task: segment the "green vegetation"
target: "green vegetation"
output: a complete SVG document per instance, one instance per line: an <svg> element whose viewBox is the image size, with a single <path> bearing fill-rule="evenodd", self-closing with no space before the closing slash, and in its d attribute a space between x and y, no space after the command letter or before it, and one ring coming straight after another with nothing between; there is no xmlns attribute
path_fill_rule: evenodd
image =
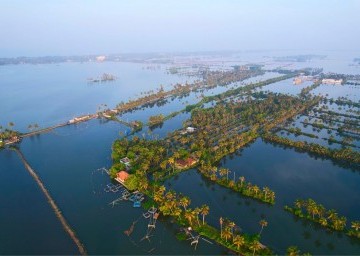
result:
<svg viewBox="0 0 360 256"><path fill-rule="evenodd" d="M286 255L289 256L297 256L301 255L306 256L311 254L307 253L301 254L301 252L298 248L297 246L291 246L287 248Z"/></svg>
<svg viewBox="0 0 360 256"><path fill-rule="evenodd" d="M266 203L273 204L275 203L275 192L271 190L271 189L267 187L261 188L258 186L245 181L245 177L241 176L238 180L229 179L230 170L223 168L219 169L219 170L215 167L209 167L211 168L203 167L198 168L202 174L207 178L217 183L218 184L231 189L245 196L253 198Z"/></svg>
<svg viewBox="0 0 360 256"><path fill-rule="evenodd" d="M347 220L345 216L340 216L335 210L331 209L332 210L328 210L322 205L317 203L312 199L303 200L299 199L294 202L294 207L285 206L285 210L286 210L301 218L305 218L312 221L317 223L326 228L332 229L336 231L344 232L348 235L360 238L360 221L355 221L351 222L351 227L348 231L346 228L347 224Z"/></svg>
<svg viewBox="0 0 360 256"><path fill-rule="evenodd" d="M16 131L9 129L4 129L4 131L2 126L0 126L0 148L3 148L6 144L7 143L14 142L18 142L19 140L20 133ZM14 123L10 123L9 125L12 127Z"/></svg>
<svg viewBox="0 0 360 256"><path fill-rule="evenodd" d="M321 85L321 81L317 81L312 85L302 89L300 93L300 96L303 97L309 97L309 95L310 91L314 90L316 88Z"/></svg>
<svg viewBox="0 0 360 256"><path fill-rule="evenodd" d="M189 206L191 202L190 198L182 195L178 195L173 191L166 191L165 186L157 186L155 185L153 189L153 199L157 204L161 213L165 216L172 217L180 225L186 228L190 226L196 232L205 237L206 237L231 250L243 254L248 255L256 253L258 255L267 255L272 254L271 250L259 242L260 234L251 235L240 233L235 223L227 219L219 218L220 230L206 223L206 217L210 212L210 208L206 205L192 209ZM261 220L261 229L267 225L266 221ZM178 239L184 239L184 235L179 235Z"/></svg>
<svg viewBox="0 0 360 256"><path fill-rule="evenodd" d="M148 122L149 127L153 127L161 124L164 122L165 118L163 114L158 114L160 115L150 116Z"/></svg>
<svg viewBox="0 0 360 256"><path fill-rule="evenodd" d="M266 133L262 136L265 141L273 142L302 150L310 152L316 154L320 156L326 157L337 160L345 161L357 164L360 164L360 153L353 150L349 148L335 149L330 149L326 147L313 143L309 143L301 141L293 141L287 138L280 137L276 135L268 133Z"/></svg>
<svg viewBox="0 0 360 256"><path fill-rule="evenodd" d="M312 138L318 138L318 136L311 133L308 133L302 132L300 128L281 128L282 130L295 134L297 136L302 135Z"/></svg>

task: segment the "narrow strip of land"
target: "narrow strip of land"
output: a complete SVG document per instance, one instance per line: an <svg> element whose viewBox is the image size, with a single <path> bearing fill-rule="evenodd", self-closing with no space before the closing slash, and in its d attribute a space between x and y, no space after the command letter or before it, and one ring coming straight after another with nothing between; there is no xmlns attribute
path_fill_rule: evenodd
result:
<svg viewBox="0 0 360 256"><path fill-rule="evenodd" d="M34 179L46 197L56 216L59 220L64 229L77 246L80 254L83 255L87 255L84 245L81 242L74 231L72 229L62 214L59 208L53 199L43 183L40 178L29 164L20 150L16 148L14 148L15 152L18 154L25 167L30 174Z"/></svg>

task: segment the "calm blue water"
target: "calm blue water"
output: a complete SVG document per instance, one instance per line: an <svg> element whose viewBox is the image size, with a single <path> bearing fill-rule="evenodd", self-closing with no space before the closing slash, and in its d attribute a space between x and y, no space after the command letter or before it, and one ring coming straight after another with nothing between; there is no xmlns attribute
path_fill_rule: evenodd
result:
<svg viewBox="0 0 360 256"><path fill-rule="evenodd" d="M245 233L258 233L260 229L258 222L264 217L270 224L263 230L262 241L280 254L285 252L288 246L297 245L302 251L314 254L360 254L360 243L340 234L327 232L311 223L298 220L282 209L285 204L291 205L298 198L312 198L316 201L321 203L328 209L337 209L339 213L346 216L350 219L359 219L360 213L360 205L356 202L360 202L360 173L336 166L329 160L314 159L305 153L298 153L294 150L281 148L265 143L258 139L255 143L241 151L241 157L235 156L228 156L219 164L231 170L230 177L235 173L237 178L243 176L253 184L270 187L276 194L276 206L270 206L242 196L234 192L203 179L195 170L180 174L166 183L170 187L190 197L193 205L199 206L206 202L210 207L210 214L207 220L214 225L218 226L219 218L226 216L237 223Z"/></svg>
<svg viewBox="0 0 360 256"><path fill-rule="evenodd" d="M77 248L73 242L65 232L49 206L45 197L23 165L15 152L6 150L0 152L0 186L1 190L0 197L0 255L13 254L78 254Z"/></svg>
<svg viewBox="0 0 360 256"><path fill-rule="evenodd" d="M96 112L101 103L113 108L118 103L139 97L141 92L157 89L162 84L166 90L174 83L190 81L194 79L183 76L176 76L167 74L166 69L152 70L144 69L142 65L129 63L104 63L62 63L64 64L0 66L0 87L2 91L0 95L0 125L5 126L10 122L14 122L17 130L26 131L29 124L38 124L41 128L64 122L78 115ZM119 78L114 82L96 83L88 83L87 78L100 76L104 73L111 73Z"/></svg>

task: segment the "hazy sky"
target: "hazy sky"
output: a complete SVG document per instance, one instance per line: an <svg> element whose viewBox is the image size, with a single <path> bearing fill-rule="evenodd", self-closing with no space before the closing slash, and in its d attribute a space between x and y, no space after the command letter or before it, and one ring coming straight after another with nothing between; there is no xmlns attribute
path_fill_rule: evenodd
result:
<svg viewBox="0 0 360 256"><path fill-rule="evenodd" d="M360 34L359 30L360 18L360 0L216 0L113 0L0 0L0 57L48 55L76 55L80 54L169 51L230 50L293 49L308 50L360 50Z"/></svg>

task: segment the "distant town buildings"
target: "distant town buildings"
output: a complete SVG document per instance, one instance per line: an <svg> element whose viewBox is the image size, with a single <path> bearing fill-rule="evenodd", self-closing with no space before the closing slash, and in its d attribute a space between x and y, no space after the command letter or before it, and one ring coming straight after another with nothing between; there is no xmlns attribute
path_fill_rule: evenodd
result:
<svg viewBox="0 0 360 256"><path fill-rule="evenodd" d="M245 71L253 71L260 70L262 66L260 65L252 64L248 64L246 65L237 65L232 67L236 70Z"/></svg>
<svg viewBox="0 0 360 256"><path fill-rule="evenodd" d="M308 81L314 81L314 77L312 76L305 76L304 74L300 74L300 75L294 78L293 80L293 84L296 85L302 84L303 82Z"/></svg>
<svg viewBox="0 0 360 256"><path fill-rule="evenodd" d="M96 61L101 62L105 61L106 57L107 56L101 55L96 57Z"/></svg>
<svg viewBox="0 0 360 256"><path fill-rule="evenodd" d="M343 79L322 79L322 84L328 84L337 85L341 85L343 83Z"/></svg>

